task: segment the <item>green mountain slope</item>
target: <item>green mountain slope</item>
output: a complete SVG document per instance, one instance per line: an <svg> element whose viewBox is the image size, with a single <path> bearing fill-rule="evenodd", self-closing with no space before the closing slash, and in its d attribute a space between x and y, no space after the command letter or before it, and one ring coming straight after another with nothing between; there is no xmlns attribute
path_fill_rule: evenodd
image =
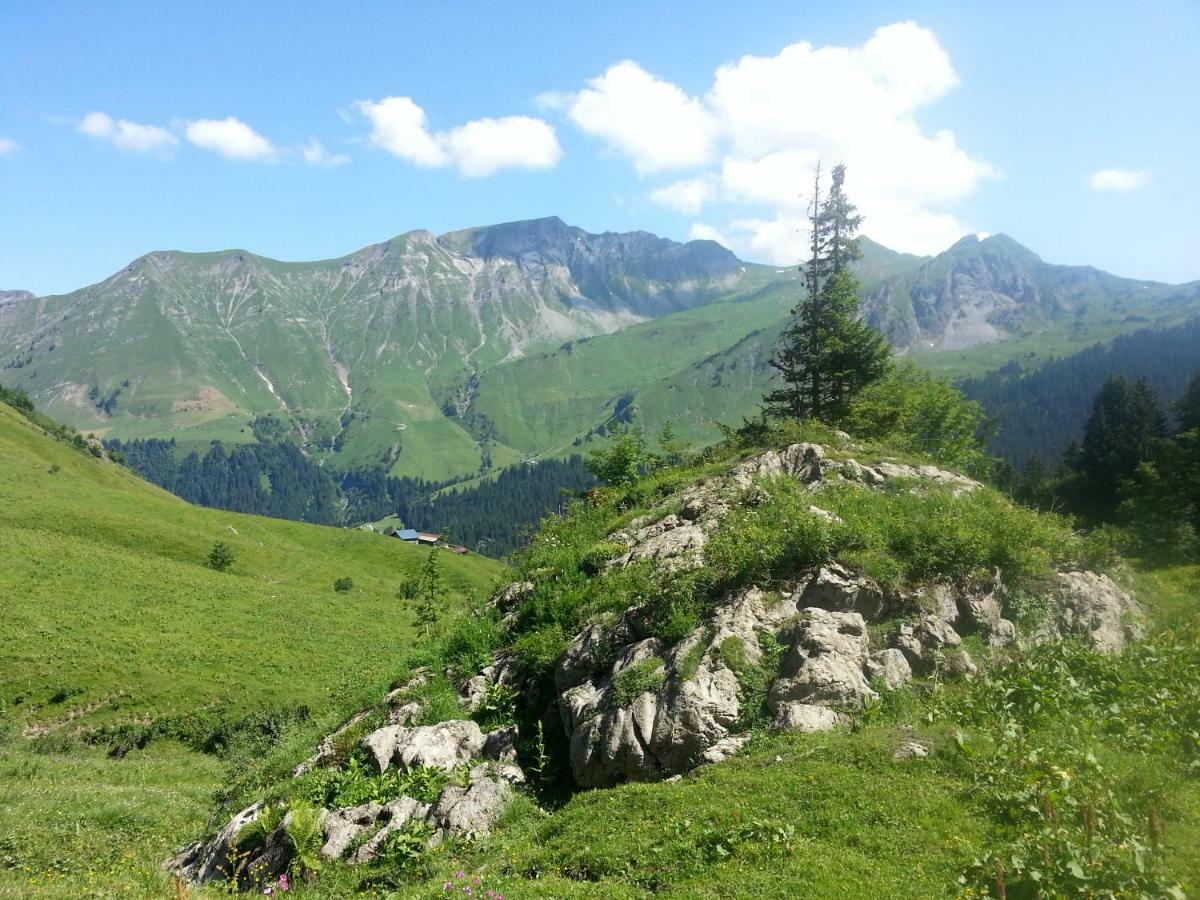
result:
<svg viewBox="0 0 1200 900"><path fill-rule="evenodd" d="M593 235L553 218L479 228L439 236L416 231L341 258L309 263L281 263L241 251L149 254L100 284L64 296L0 300L0 361L4 382L23 388L55 416L104 437L176 437L186 450L216 440L249 441L251 418L270 413L291 422L307 453L341 471L364 468L439 480L473 476L527 457L560 453L634 409L651 428L671 417L683 437L700 442L716 437L715 423L753 415L771 372L767 362L799 289L796 270L746 264L713 242L674 243L642 232ZM1118 278L1092 268L1050 265L1005 235L966 238L935 258L897 254L864 238L859 272L866 316L921 365L950 376L982 374L1020 355L1025 366L1143 327L1170 325L1200 311L1200 283L1176 286Z"/></svg>
<svg viewBox="0 0 1200 900"><path fill-rule="evenodd" d="M313 454L336 453L340 467L397 463L396 472L440 478L479 470L478 433L444 414L469 387L473 374L506 359L707 302L738 288L746 269L731 253L708 241L679 245L644 233L592 235L548 219L443 235L414 232L339 259L310 263L284 263L240 251L199 254L171 252L150 253L98 285L67 295L0 304L0 335L7 381L26 390L54 416L100 435L127 437L175 435L182 440L239 439L252 416L274 412L292 421Z"/></svg>
<svg viewBox="0 0 1200 900"><path fill-rule="evenodd" d="M48 435L54 424L33 413L32 420L0 402L0 764L0 897L64 896L159 898L171 890L158 866L181 835L203 828L229 764L218 752L227 744L264 739L288 722L335 722L364 695L375 696L395 677L396 658L419 640L411 604L395 599L396 586L419 570L429 553L379 536L196 508L140 480L123 468ZM502 572L498 564L480 557L457 557L439 550L449 615L469 594L486 590ZM202 565L216 539L231 545L238 559L226 574ZM136 745L158 730L183 742L155 739L143 750ZM353 577L353 591L335 594L333 580ZM99 731L112 735L96 747L82 742Z"/></svg>
<svg viewBox="0 0 1200 900"><path fill-rule="evenodd" d="M429 552L381 536L192 507L121 468L54 439L10 407L0 404L0 591L6 613L0 619L0 709L11 723L33 733L71 733L123 722L142 722L212 706L233 717L262 709L307 706L314 715L328 708L332 685L391 677L387 656L357 652L364 644L382 641L398 648L414 638L413 609L395 598L398 584L418 571ZM451 604L487 587L503 568L489 559L440 553ZM204 565L211 546L220 539L237 554L230 572L217 573ZM335 594L335 579L352 577L354 590Z"/></svg>

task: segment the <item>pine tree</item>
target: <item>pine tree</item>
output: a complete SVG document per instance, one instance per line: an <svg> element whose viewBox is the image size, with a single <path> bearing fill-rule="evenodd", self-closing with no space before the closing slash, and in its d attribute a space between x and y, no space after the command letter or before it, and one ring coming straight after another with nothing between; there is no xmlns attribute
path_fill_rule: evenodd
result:
<svg viewBox="0 0 1200 900"><path fill-rule="evenodd" d="M1200 372L1192 377L1179 400L1175 401L1174 408L1177 419L1177 430L1181 433L1200 430Z"/></svg>
<svg viewBox="0 0 1200 900"><path fill-rule="evenodd" d="M810 231L810 258L804 267L805 297L792 311L792 320L782 335L771 364L780 374L783 384L763 398L767 414L798 419L810 417L833 423L845 417L852 399L864 388L880 379L891 368L891 350L882 336L861 319L858 300L859 284L849 268L862 254L854 236L863 220L844 192L845 166L840 164L833 169L829 194L822 200L819 165L814 181L813 195L809 209Z"/></svg>
<svg viewBox="0 0 1200 900"><path fill-rule="evenodd" d="M1082 515L1093 520L1111 520L1119 504L1123 482L1134 477L1140 465L1153 459L1159 444L1167 433L1166 419L1154 391L1144 379L1134 382L1123 375L1114 375L1107 380L1097 394L1078 449L1072 449L1065 461L1071 475L1069 491L1073 508Z"/></svg>
<svg viewBox="0 0 1200 900"><path fill-rule="evenodd" d="M437 549L432 549L419 575L420 593L420 602L416 611L416 621L426 637L430 635L432 627L436 624L440 616L438 601L442 594L444 586L437 556Z"/></svg>

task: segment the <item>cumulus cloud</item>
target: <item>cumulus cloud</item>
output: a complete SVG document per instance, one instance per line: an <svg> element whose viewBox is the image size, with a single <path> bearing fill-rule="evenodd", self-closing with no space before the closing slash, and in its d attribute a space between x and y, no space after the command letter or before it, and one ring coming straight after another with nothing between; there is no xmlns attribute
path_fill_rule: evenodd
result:
<svg viewBox="0 0 1200 900"><path fill-rule="evenodd" d="M700 100L688 96L680 87L656 77L631 60L614 64L601 75L590 80L586 89L560 99L572 121L584 132L602 139L616 152L629 158L641 174L705 164L712 158L719 126L712 114Z"/></svg>
<svg viewBox="0 0 1200 900"><path fill-rule="evenodd" d="M640 174L687 167L700 170L693 177L651 189L650 199L691 216L708 207L707 221L694 224L693 235L723 235L728 246L750 257L789 264L803 258L807 226L804 214L817 161L847 164L849 194L866 218L864 232L895 249L929 254L943 249L971 230L952 209L998 171L962 148L951 130L926 131L916 122L916 113L954 88L959 82L949 57L932 32L909 21L881 27L862 45L817 47L801 40L770 56L746 56L717 67L707 94L692 97L679 87L650 75L634 62L618 63L575 94L550 95L551 104L565 110L578 126L630 160Z"/></svg>
<svg viewBox="0 0 1200 900"><path fill-rule="evenodd" d="M105 113L93 110L83 117L78 126L79 132L94 138L106 141L126 151L144 153L169 150L179 142L176 136L166 128L154 125L138 123L125 119L116 119Z"/></svg>
<svg viewBox="0 0 1200 900"><path fill-rule="evenodd" d="M702 176L695 178L672 182L652 191L650 196L653 201L682 213L690 215L698 214L704 205L713 198L715 190L714 179Z"/></svg>
<svg viewBox="0 0 1200 900"><path fill-rule="evenodd" d="M210 150L227 159L238 161L267 161L276 159L280 153L273 144L245 123L234 117L229 117L222 119L202 119L188 121L185 126L185 136L189 142L200 148Z"/></svg>
<svg viewBox="0 0 1200 900"><path fill-rule="evenodd" d="M20 150L20 145L15 141L6 137L0 136L0 157L6 156Z"/></svg>
<svg viewBox="0 0 1200 900"><path fill-rule="evenodd" d="M1096 171L1089 177L1089 185L1093 190L1122 192L1135 190L1144 186L1149 181L1150 175L1149 171L1114 168L1109 168Z"/></svg>
<svg viewBox="0 0 1200 900"><path fill-rule="evenodd" d="M554 167L561 158L562 152L553 128L543 120L521 116L510 116L502 118L485 118L472 121L452 129L442 137L444 146L462 174L471 177L483 177L505 168L541 169Z"/></svg>
<svg viewBox="0 0 1200 900"><path fill-rule="evenodd" d="M319 140L314 137L299 148L301 158L308 164L312 166L329 168L341 166L349 162L350 158L347 154L330 153Z"/></svg>
<svg viewBox="0 0 1200 900"><path fill-rule="evenodd" d="M354 107L371 123L372 129L369 139L372 143L413 164L426 167L455 166L462 175L469 177L484 177L506 168L542 169L555 167L563 154L553 128L543 120L524 116L476 119L445 131L431 132L425 111L412 98L398 96L357 102Z"/></svg>

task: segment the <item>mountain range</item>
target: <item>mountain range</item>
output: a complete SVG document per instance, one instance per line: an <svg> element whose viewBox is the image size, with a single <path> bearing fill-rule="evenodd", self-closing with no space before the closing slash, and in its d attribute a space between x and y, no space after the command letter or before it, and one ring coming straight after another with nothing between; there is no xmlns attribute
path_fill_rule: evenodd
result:
<svg viewBox="0 0 1200 900"><path fill-rule="evenodd" d="M430 479L465 478L527 458L564 453L634 415L651 428L670 418L683 438L711 440L717 423L753 413L771 372L767 360L800 290L797 270L747 263L713 241L674 242L643 232L593 234L550 217L436 235L414 231L333 260L285 263L238 250L202 253L150 252L99 283L65 295L38 297L19 291L0 291L0 382L24 389L50 414L104 438L174 437L184 446L253 439L252 420L269 415L287 424L306 453L341 470L378 468ZM905 353L948 374L979 374L1017 357L1029 364L1140 328L1172 324L1200 311L1200 282L1177 286L1119 278L1093 268L1050 265L1005 235L967 237L934 258L899 254L863 237L859 272L866 315Z"/></svg>

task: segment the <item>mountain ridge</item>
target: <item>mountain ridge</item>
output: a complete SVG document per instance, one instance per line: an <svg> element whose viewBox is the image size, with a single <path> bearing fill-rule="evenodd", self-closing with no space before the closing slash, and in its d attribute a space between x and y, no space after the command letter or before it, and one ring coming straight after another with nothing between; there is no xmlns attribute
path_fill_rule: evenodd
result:
<svg viewBox="0 0 1200 900"><path fill-rule="evenodd" d="M715 438L717 423L753 413L768 377L770 351L801 290L797 268L748 264L714 241L675 242L644 231L591 233L552 216L435 234L415 229L338 257L314 261L280 261L241 249L200 252L158 250L142 255L103 281L68 294L0 302L0 363L5 381L28 392L53 415L106 438L173 437L197 449L212 440L248 441L252 419L270 414L288 421L307 453L342 470L377 468L437 480L467 476L529 458L565 452L594 436L617 415L642 414L652 428L666 418L684 419L682 432L697 443ZM1088 267L1053 266L1006 235L967 236L934 258L897 253L864 237L858 270L865 314L903 351L925 351L930 360L1004 353L1031 341L1090 343L1200 308L1200 285L1169 286L1118 278Z"/></svg>

